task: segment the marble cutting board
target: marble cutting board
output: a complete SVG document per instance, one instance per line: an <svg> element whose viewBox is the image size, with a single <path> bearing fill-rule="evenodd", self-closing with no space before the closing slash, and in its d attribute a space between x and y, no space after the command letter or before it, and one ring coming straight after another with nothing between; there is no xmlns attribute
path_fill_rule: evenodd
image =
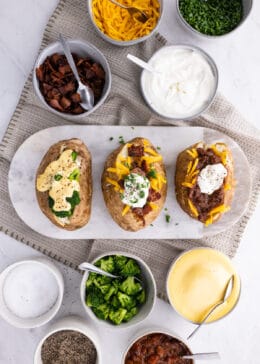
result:
<svg viewBox="0 0 260 364"><path fill-rule="evenodd" d="M248 202L251 184L249 167L246 157L240 148L232 139L214 130L198 127L162 127L98 126L94 125L88 126L74 125L49 128L38 132L27 139L17 151L12 161L9 173L9 190L12 203L17 213L24 222L34 230L46 236L58 239L176 239L184 238L189 239L197 239L207 236L216 234L223 231L236 222L244 212ZM112 219L106 208L103 198L100 183L105 160L108 154L119 146L119 135L126 141L138 136L149 138L155 147L159 146L166 166L168 181L168 191L165 208L151 226L137 232L127 232L120 228ZM52 144L67 138L79 137L87 145L92 155L93 181L93 188L92 211L89 223L84 227L75 231L67 231L53 225L41 211L37 202L35 190L35 179L36 171L42 158ZM203 140L209 144L218 141L226 142L232 151L236 168L235 175L237 186L231 210L223 216L220 221L206 228L201 223L189 217L179 206L176 200L174 190L174 175L176 159L179 152L191 145ZM165 214L169 214L171 218L169 223L166 222Z"/></svg>

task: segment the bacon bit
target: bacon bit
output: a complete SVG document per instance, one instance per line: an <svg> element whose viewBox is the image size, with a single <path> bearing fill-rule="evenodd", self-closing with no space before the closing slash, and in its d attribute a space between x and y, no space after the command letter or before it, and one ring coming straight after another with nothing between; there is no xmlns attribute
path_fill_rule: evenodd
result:
<svg viewBox="0 0 260 364"><path fill-rule="evenodd" d="M144 147L141 145L136 145L132 144L129 148L128 146L128 155L132 157L140 157L144 156Z"/></svg>
<svg viewBox="0 0 260 364"><path fill-rule="evenodd" d="M146 215L152 211L152 207L150 205L146 204L143 208L143 215Z"/></svg>
<svg viewBox="0 0 260 364"><path fill-rule="evenodd" d="M147 201L152 202L154 202L160 199L161 198L161 194L153 189L151 187L149 190L149 194L147 200Z"/></svg>
<svg viewBox="0 0 260 364"><path fill-rule="evenodd" d="M39 82L39 87L46 102L52 107L61 112L72 114L80 114L86 111L80 106L81 99L79 94L77 94L77 82L73 74L65 56L56 53L46 58L42 65L39 66L36 70L36 76ZM81 81L92 89L94 93L95 104L100 100L105 83L105 72L101 65L88 58L83 58L73 54L73 57L76 64Z"/></svg>

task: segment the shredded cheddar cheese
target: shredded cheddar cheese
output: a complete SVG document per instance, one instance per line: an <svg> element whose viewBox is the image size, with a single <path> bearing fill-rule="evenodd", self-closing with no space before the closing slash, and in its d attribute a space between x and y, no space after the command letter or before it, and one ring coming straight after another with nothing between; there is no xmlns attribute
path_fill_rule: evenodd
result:
<svg viewBox="0 0 260 364"><path fill-rule="evenodd" d="M122 212L122 216L125 216L130 209L130 206L128 205L126 205L123 210Z"/></svg>
<svg viewBox="0 0 260 364"><path fill-rule="evenodd" d="M144 152L150 154L154 156L157 156L158 154L156 151L151 148L147 147L145 149L144 147Z"/></svg>
<svg viewBox="0 0 260 364"><path fill-rule="evenodd" d="M196 217L198 217L199 213L198 215L198 212L196 208L190 199L188 199L188 203L191 211L194 215Z"/></svg>
<svg viewBox="0 0 260 364"><path fill-rule="evenodd" d="M158 0L118 0L121 4L136 7L144 12L148 16L148 20L144 23L140 22L137 16L133 16L125 9L123 9L108 0L92 0L92 9L94 21L99 29L110 38L121 41L129 41L143 37L149 34L155 27L158 21L160 14L160 4Z"/></svg>
<svg viewBox="0 0 260 364"><path fill-rule="evenodd" d="M157 210L158 209L158 205L154 204L156 203L150 202L149 201L149 205L153 210Z"/></svg>

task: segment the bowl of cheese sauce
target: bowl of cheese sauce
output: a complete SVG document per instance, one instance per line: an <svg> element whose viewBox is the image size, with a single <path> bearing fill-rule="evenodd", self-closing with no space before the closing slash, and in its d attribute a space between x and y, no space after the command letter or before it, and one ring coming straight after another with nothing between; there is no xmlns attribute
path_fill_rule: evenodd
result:
<svg viewBox="0 0 260 364"><path fill-rule="evenodd" d="M174 261L169 270L167 280L167 292L170 303L177 313L186 319L194 323L199 324L209 312L212 307L224 297L225 290L230 278L233 274L233 285L231 293L226 302L217 308L207 320L206 323L214 322L227 315L236 305L239 299L240 293L240 278L230 259L224 254L216 250L209 248L196 248L183 253Z"/></svg>

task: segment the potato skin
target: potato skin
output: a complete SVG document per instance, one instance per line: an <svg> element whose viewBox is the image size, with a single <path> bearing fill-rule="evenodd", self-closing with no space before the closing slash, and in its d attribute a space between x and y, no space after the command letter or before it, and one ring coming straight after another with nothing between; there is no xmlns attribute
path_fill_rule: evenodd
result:
<svg viewBox="0 0 260 364"><path fill-rule="evenodd" d="M181 185L185 180L188 164L192 160L194 159L186 152L191 149L201 147L205 149L207 147L205 143L199 142L187 148L178 155L176 163L175 180L175 186L176 198L181 207L188 215L197 220L198 219L191 210L188 202L189 188ZM224 206L231 206L232 201L234 193L235 184L234 177L234 171L233 158L231 152L226 145L227 159L227 164L224 166L227 170L227 175L225 179L225 183L229 184L232 188L230 190L226 190L224 196ZM213 216L213 223L219 220L224 213L219 212Z"/></svg>
<svg viewBox="0 0 260 364"><path fill-rule="evenodd" d="M75 230L87 224L90 218L91 212L92 188L92 166L91 155L85 144L80 139L74 138L67 140L63 140L51 146L43 158L36 173L36 178L35 182L36 194L39 205L43 213L50 219L52 223L61 228L68 230ZM75 208L73 214L69 219L70 223L63 226L55 217L50 208L48 203L49 191L43 192L38 191L36 185L37 177L44 172L47 166L53 161L59 158L61 150L71 149L77 152L82 159L80 169L80 177L79 181L80 185L80 203Z"/></svg>
<svg viewBox="0 0 260 364"><path fill-rule="evenodd" d="M105 163L104 169L101 180L101 184L103 193L104 200L108 210L114 220L121 228L125 230L134 232L144 228L152 223L157 217L162 209L165 202L167 191L167 183L162 185L162 188L160 192L161 198L154 202L158 207L156 210L153 210L144 216L144 221L139 218L131 209L122 217L122 212L125 206L121 200L119 192L115 191L113 186L107 183L106 179L107 177L112 179L114 178L114 174L110 172L107 172L107 168L115 166L115 162L118 155L122 151L124 144L112 152L108 157ZM161 174L166 178L165 167L163 161L159 161L154 164L154 169ZM143 138L138 137L126 143L138 145L143 145ZM152 144L149 142L148 148L149 147L156 151Z"/></svg>

